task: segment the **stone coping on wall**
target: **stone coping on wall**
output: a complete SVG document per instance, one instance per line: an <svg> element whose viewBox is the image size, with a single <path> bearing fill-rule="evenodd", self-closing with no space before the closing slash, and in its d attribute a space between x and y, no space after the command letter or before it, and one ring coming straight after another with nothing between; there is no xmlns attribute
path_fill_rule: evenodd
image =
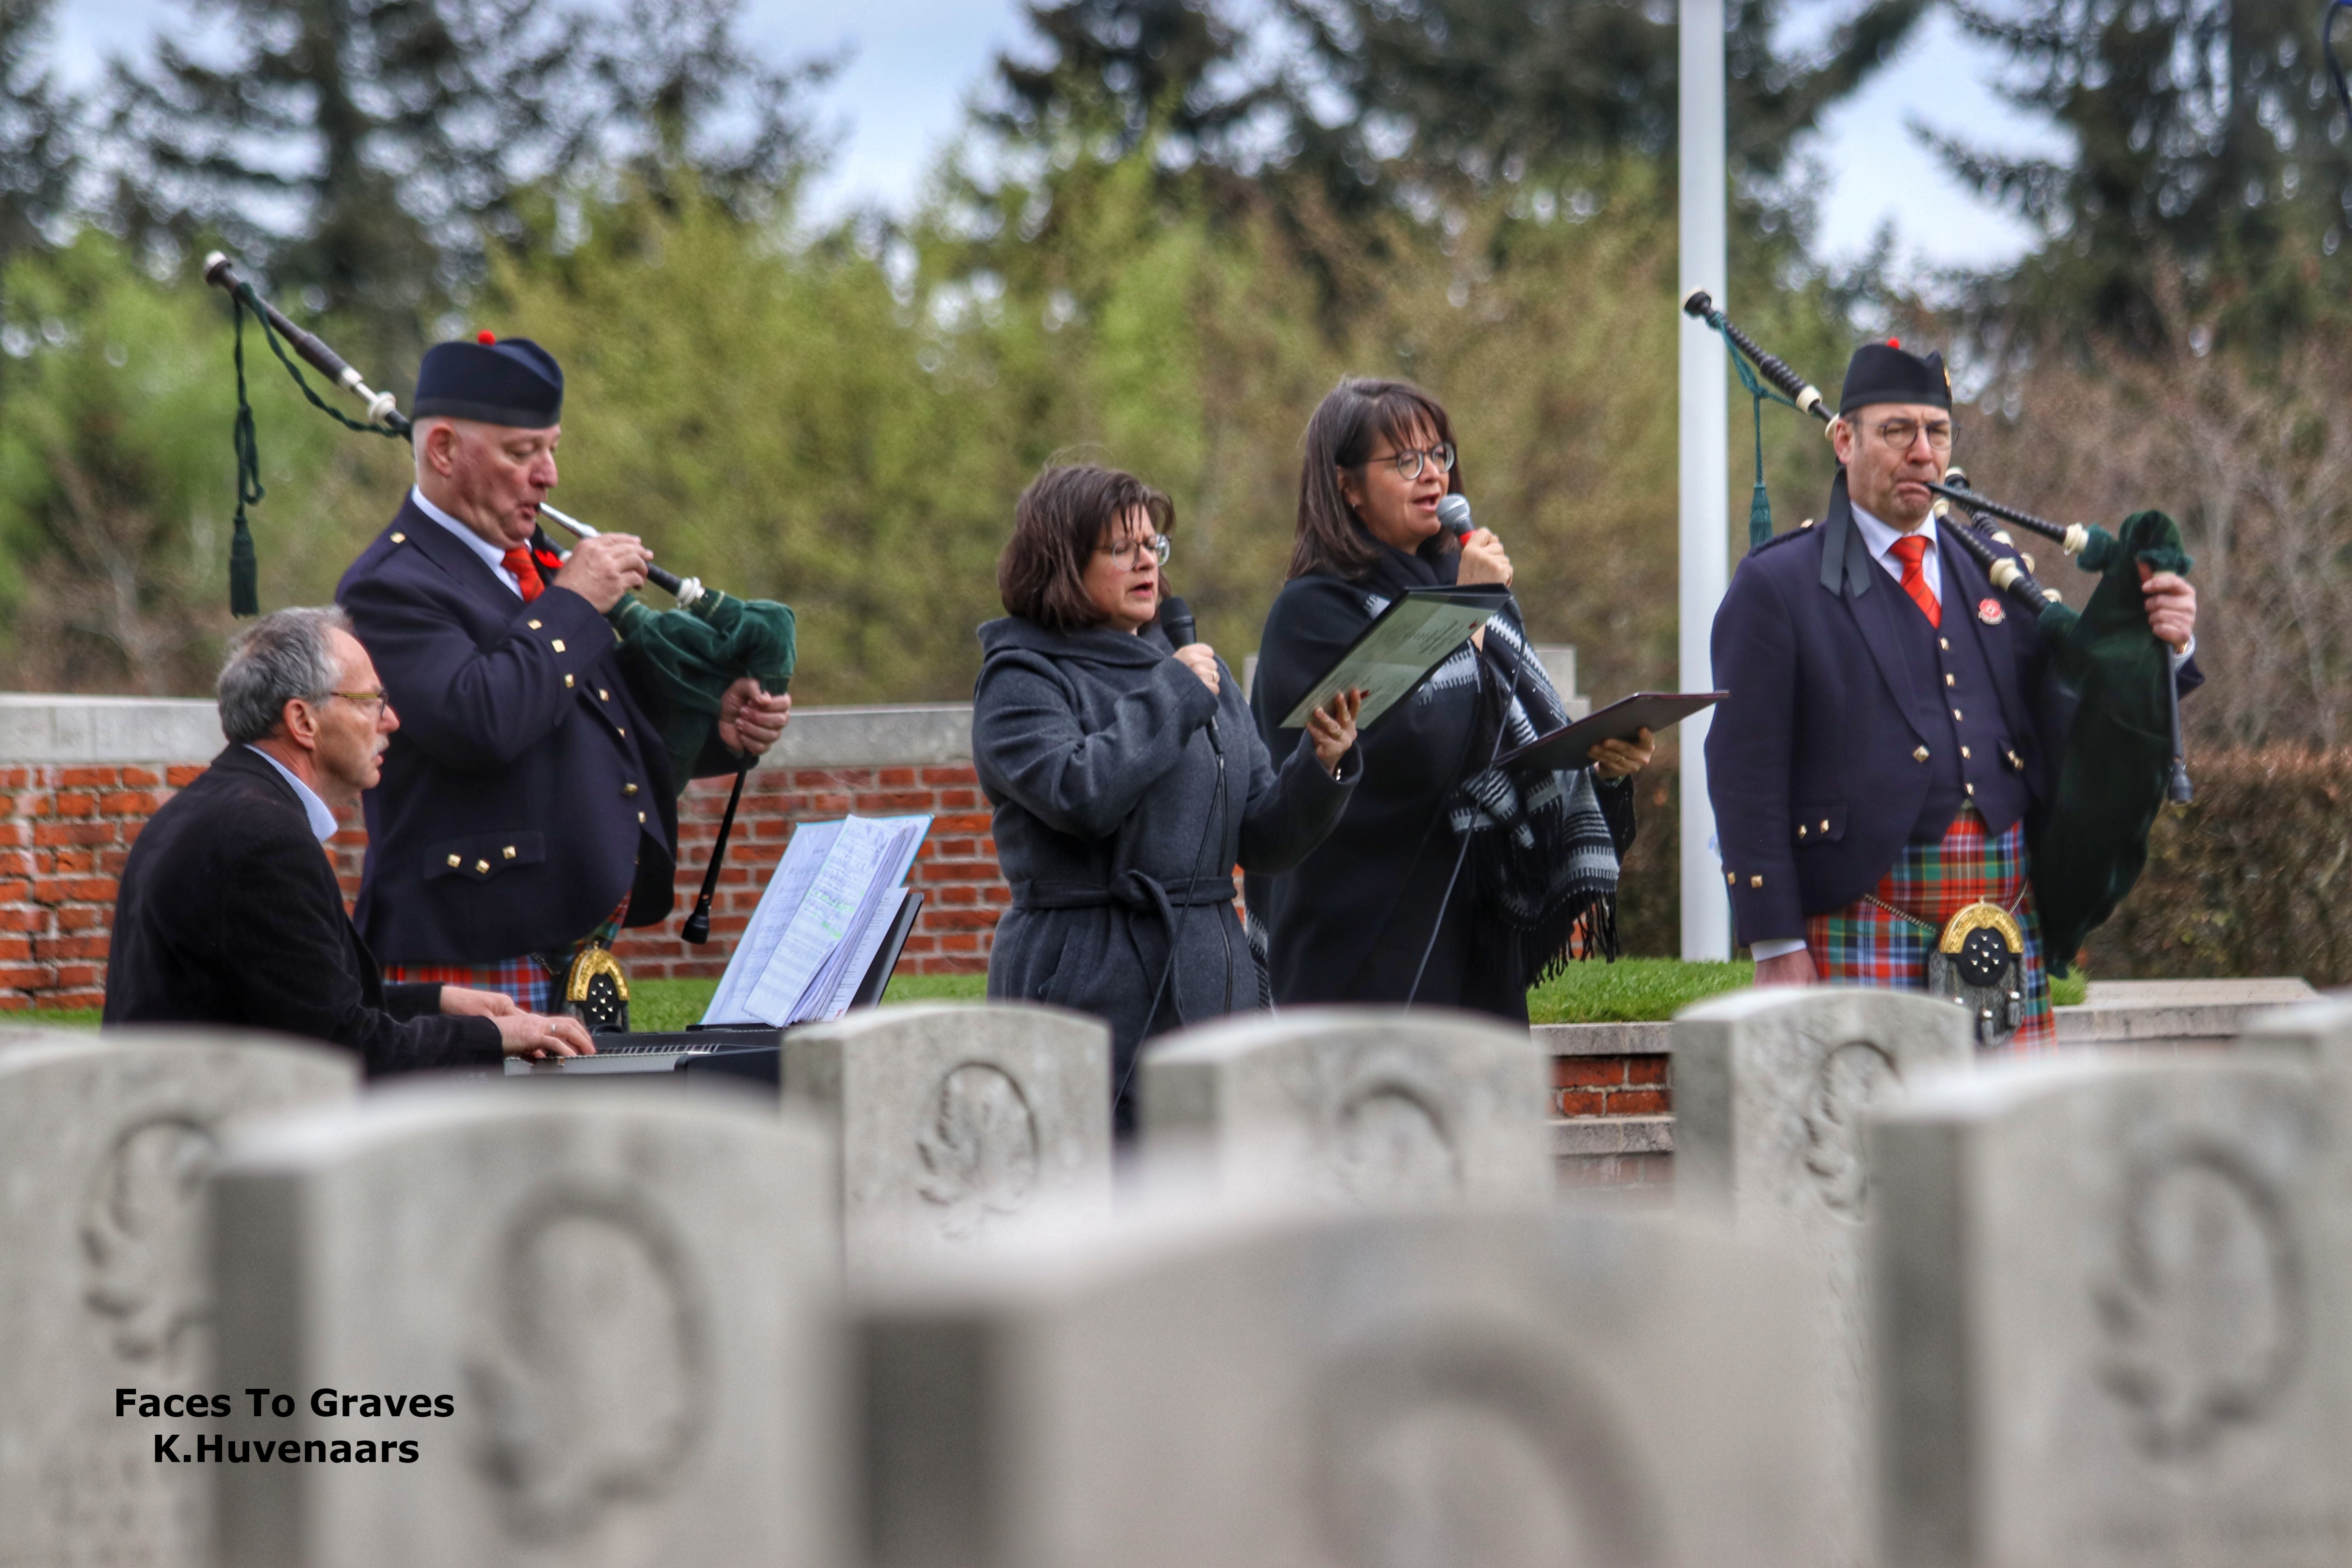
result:
<svg viewBox="0 0 2352 1568"><path fill-rule="evenodd" d="M196 763L210 760L226 745L213 702L207 700L0 693L0 763L28 764ZM966 703L884 706L796 707L782 739L762 762L765 767L803 768L936 764L970 761L971 707Z"/></svg>

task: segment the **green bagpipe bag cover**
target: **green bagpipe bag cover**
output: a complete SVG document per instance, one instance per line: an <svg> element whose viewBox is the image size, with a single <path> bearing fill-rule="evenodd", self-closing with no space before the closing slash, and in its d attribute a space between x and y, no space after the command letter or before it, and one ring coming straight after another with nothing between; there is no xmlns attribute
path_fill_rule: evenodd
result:
<svg viewBox="0 0 2352 1568"><path fill-rule="evenodd" d="M2117 538L2096 530L2078 561L2101 576L2081 614L2053 603L2038 622L2059 679L2080 698L2063 755L2055 799L2032 848L2032 875L2046 963L2053 975L2065 975L2086 936L2111 914L2145 868L2149 832L2166 795L2173 748L2170 652L2149 630L2138 565L2186 574L2189 565L2176 523L2162 512L2147 510L2126 518Z"/></svg>
<svg viewBox="0 0 2352 1568"><path fill-rule="evenodd" d="M654 610L632 595L624 596L610 615L621 638L621 655L633 686L657 714L676 786L682 792L713 732L724 691L737 679L752 675L771 692L783 692L795 668L794 613L787 605L766 600L745 601L709 589L690 609Z"/></svg>

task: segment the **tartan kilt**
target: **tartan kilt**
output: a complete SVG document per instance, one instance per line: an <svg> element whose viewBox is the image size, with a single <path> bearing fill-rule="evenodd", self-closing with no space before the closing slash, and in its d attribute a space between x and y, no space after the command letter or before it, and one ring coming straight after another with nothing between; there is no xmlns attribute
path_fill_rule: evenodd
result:
<svg viewBox="0 0 2352 1568"><path fill-rule="evenodd" d="M1938 843L1910 843L1873 892L1876 900L1915 917L1909 921L1864 899L1807 921L1806 942L1816 970L1826 984L1925 991L1927 963L1943 927L1960 908L1980 900L2014 911L2022 931L2026 1016L2004 1050L2031 1052L2054 1045L2054 1027L2036 908L2029 884L2022 822L1994 837L1973 804L1966 805Z"/></svg>
<svg viewBox="0 0 2352 1568"><path fill-rule="evenodd" d="M609 946L621 928L628 902L626 898L596 930L572 945L561 972L551 968L554 955L528 954L484 964L383 964L382 976L388 983L436 984L505 993L526 1011L542 1015L551 1013L557 999L557 987L568 973L569 961L591 944Z"/></svg>
<svg viewBox="0 0 2352 1568"><path fill-rule="evenodd" d="M544 1015L549 1011L554 981L546 964L535 954L483 964L385 964L381 973L387 983L436 984L505 993L527 1012Z"/></svg>

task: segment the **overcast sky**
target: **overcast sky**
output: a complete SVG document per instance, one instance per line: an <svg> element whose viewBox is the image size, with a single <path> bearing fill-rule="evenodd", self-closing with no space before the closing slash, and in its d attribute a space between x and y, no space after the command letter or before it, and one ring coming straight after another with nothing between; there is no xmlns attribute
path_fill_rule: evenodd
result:
<svg viewBox="0 0 2352 1568"><path fill-rule="evenodd" d="M1983 264L2014 258L2027 244L2024 228L1955 185L1907 129L1914 119L2011 150L2063 151L2063 140L1995 98L1987 86L1996 63L1937 12L1895 63L1834 113L1811 148L1831 175L1822 212L1822 249L1836 258L1864 251L1882 223L1893 224L1899 254L1911 268ZM901 207L910 201L1000 49L1019 48L1024 32L1013 0L864 0L855 8L801 0L748 0L746 37L778 58L792 59L848 45L854 59L824 96L823 116L843 132L838 155L818 195L828 205L869 198ZM188 8L178 0L69 0L58 9L58 64L77 82L93 80L109 53L142 51L158 28L187 26ZM1823 19L1845 9L1799 0Z"/></svg>

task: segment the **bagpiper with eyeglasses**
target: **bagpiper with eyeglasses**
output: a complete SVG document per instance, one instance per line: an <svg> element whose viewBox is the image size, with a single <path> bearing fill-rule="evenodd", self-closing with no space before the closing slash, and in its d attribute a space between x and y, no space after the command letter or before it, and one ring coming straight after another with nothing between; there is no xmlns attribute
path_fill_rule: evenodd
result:
<svg viewBox="0 0 2352 1568"><path fill-rule="evenodd" d="M634 536L604 532L561 556L537 525L541 504L555 486L564 378L553 356L531 342L483 340L437 343L422 359L414 402L415 483L399 511L347 571L336 591L403 721L383 755L382 784L364 797L370 844L353 919L392 979L504 991L534 1012L567 1005L555 982L613 972L602 949L620 928L658 924L672 910L677 826L672 769L660 730L659 703L632 688L607 612L646 581L651 552ZM726 692L713 736L692 765L696 777L733 773L781 736L790 702L746 678Z"/></svg>
<svg viewBox="0 0 2352 1568"><path fill-rule="evenodd" d="M2026 845L2053 800L2072 706L2026 616L2013 613L1974 554L1946 537L1929 489L1951 460L1954 435L1950 380L1939 354L1914 355L1891 340L1853 353L1830 434L1840 467L1824 520L1768 541L1741 562L1712 626L1716 685L1731 694L1714 712L1706 742L1709 791L1738 940L1753 951L1759 984L1855 984L1951 994L1994 1012L1980 1042L2032 1047L2054 1037ZM2144 584L2148 625L2172 649L2182 692L2203 679L2192 660L2195 595L2184 578L2158 572Z"/></svg>

